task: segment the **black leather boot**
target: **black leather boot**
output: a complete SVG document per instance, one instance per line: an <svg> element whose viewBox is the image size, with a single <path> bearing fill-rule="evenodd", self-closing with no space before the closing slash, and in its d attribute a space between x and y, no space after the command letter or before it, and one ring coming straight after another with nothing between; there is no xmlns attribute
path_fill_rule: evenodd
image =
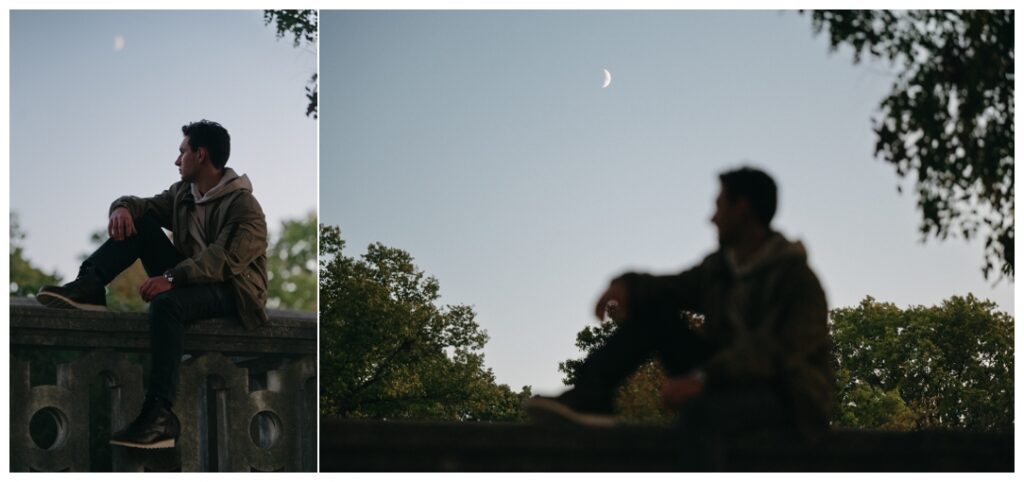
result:
<svg viewBox="0 0 1024 482"><path fill-rule="evenodd" d="M61 286L42 286L36 296L37 300L46 307L65 309L76 309L92 311L107 311L105 287L100 278L89 269L83 267L75 280Z"/></svg>
<svg viewBox="0 0 1024 482"><path fill-rule="evenodd" d="M159 399L147 397L140 415L126 428L112 435L110 444L145 449L173 448L180 433L180 425L177 417L171 412L169 404Z"/></svg>

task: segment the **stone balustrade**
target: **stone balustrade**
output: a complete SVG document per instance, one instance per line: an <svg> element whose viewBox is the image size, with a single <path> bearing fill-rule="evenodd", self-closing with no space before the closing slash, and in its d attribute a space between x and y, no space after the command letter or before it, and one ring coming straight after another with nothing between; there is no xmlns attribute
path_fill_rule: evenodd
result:
<svg viewBox="0 0 1024 482"><path fill-rule="evenodd" d="M148 450L111 446L107 442L110 433L126 426L142 407L149 343L148 321L144 313L87 312L44 308L33 299L13 298L10 309L11 376L10 383L11 471L316 471L316 343L317 329L315 313L269 310L270 322L256 331L247 331L234 318L199 320L186 328L185 359L181 365L179 395L174 408L183 430L174 449Z"/></svg>

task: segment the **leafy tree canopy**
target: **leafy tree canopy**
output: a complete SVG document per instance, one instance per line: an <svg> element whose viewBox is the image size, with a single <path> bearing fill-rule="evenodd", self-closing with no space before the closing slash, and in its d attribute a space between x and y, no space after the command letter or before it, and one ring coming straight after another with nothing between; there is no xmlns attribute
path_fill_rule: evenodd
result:
<svg viewBox="0 0 1024 482"><path fill-rule="evenodd" d="M277 38L280 39L289 34L293 35L293 47L304 46L312 52L316 53L318 34L318 10L313 9L309 10L264 10L264 25L275 24ZM307 82L306 95L308 102L306 115L315 119L318 115L318 75L315 71Z"/></svg>
<svg viewBox="0 0 1024 482"><path fill-rule="evenodd" d="M827 32L833 51L843 44L853 48L855 64L865 55L888 61L899 70L890 93L881 103L878 117L872 120L877 137L875 154L894 166L900 178L914 174L922 235L945 239L951 234L971 240L982 227L986 237L983 272L987 278L994 269L1013 279L1014 268L1014 14L1012 10L924 11L811 11L814 31Z"/></svg>
<svg viewBox="0 0 1024 482"><path fill-rule="evenodd" d="M997 310L995 303L969 295L965 297L955 296L934 307L915 306L901 309L890 303L879 303L869 296L856 307L833 309L831 318L838 379L838 412L834 421L841 426L915 429L939 427L986 431L1010 431L1013 425L1013 317Z"/></svg>
<svg viewBox="0 0 1024 482"><path fill-rule="evenodd" d="M310 212L305 217L282 221L281 232L268 248L268 308L281 308L308 311L314 311L316 307L316 258L317 220L315 212Z"/></svg>
<svg viewBox="0 0 1024 482"><path fill-rule="evenodd" d="M321 408L322 414L355 418L465 420L519 420L522 416L518 406L522 397L529 396L529 386L517 394L506 385L496 385L492 371L484 366L482 349L488 338L475 321L475 312L467 305L438 306L439 282L417 268L408 252L374 243L360 259L344 256L340 230L333 226L320 226L320 333Z"/></svg>

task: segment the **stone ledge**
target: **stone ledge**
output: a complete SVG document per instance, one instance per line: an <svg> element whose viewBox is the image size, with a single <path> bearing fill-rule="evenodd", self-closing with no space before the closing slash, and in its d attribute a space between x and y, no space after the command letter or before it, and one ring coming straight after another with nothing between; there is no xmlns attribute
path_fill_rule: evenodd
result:
<svg viewBox="0 0 1024 482"><path fill-rule="evenodd" d="M320 471L666 471L680 470L677 461L678 439L670 429L656 426L623 426L607 429L541 426L528 424L498 423L387 422L331 419L320 420ZM1013 434L968 433L948 431L896 432L836 430L815 446L761 436L737 440L725 450L725 472L764 471L858 472L1013 471Z"/></svg>
<svg viewBox="0 0 1024 482"><path fill-rule="evenodd" d="M150 347L147 314L140 312L97 312L53 309L42 306L33 298L10 298L10 342L12 347L24 346L75 349L105 348L130 351L148 351ZM229 355L316 355L317 326L315 313L286 310L268 310L269 322L256 330L248 331L234 318L216 318L194 322L186 329L185 348L187 352L214 351Z"/></svg>

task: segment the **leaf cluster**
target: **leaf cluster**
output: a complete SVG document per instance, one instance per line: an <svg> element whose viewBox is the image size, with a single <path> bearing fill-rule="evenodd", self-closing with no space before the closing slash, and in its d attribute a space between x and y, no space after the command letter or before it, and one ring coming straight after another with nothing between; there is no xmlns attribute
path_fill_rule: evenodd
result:
<svg viewBox="0 0 1024 482"><path fill-rule="evenodd" d="M812 11L812 25L816 32L827 32L833 51L845 44L853 49L854 62L860 62L865 55L887 61L898 70L890 92L882 101L873 127L877 137L875 155L894 166L899 177L913 177L921 219L919 228L924 238L946 239L950 235L973 239L981 230L985 237L983 274L988 278L995 270L1012 279L1014 272L1014 11L956 10L928 10L904 11Z"/></svg>
<svg viewBox="0 0 1024 482"><path fill-rule="evenodd" d="M317 228L318 224L315 212L310 212L304 217L282 221L280 233L268 248L267 258L268 284L268 308L280 308L307 311L314 311L316 307L317 283L316 278L317 261L316 256Z"/></svg>
<svg viewBox="0 0 1024 482"><path fill-rule="evenodd" d="M264 24L269 25L273 23L276 30L276 37L280 39L291 33L293 40L293 47L297 48L304 45L311 52L316 52L318 37L318 10L311 9L309 10L264 10ZM306 115L315 119L318 118L318 75L315 71L310 77L305 88L306 96L308 101Z"/></svg>

